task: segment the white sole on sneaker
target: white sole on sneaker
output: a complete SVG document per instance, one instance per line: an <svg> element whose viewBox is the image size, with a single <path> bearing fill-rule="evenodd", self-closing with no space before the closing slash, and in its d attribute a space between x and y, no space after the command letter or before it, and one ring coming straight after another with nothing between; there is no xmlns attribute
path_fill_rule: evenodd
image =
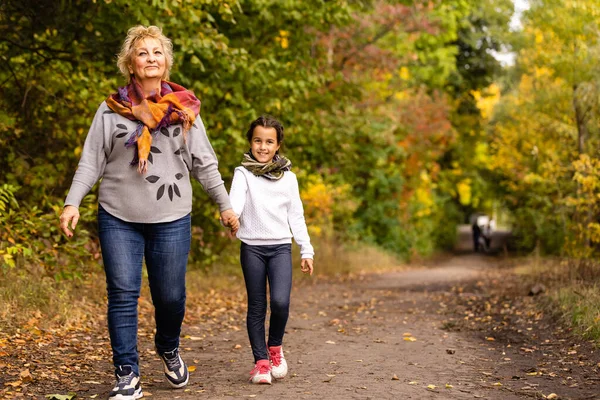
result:
<svg viewBox="0 0 600 400"><path fill-rule="evenodd" d="M188 384L189 380L189 374L188 372L188 376L185 381L179 384L175 384L172 382L167 378L167 380L169 384L172 388L176 388L176 389L185 387Z"/></svg>
<svg viewBox="0 0 600 400"><path fill-rule="evenodd" d="M251 383L256 384L266 384L271 385L272 383L272 382L269 376L269 378L264 377L266 378L261 378L257 379L251 378L250 381Z"/></svg>
<svg viewBox="0 0 600 400"><path fill-rule="evenodd" d="M109 400L135 400L143 397L143 392L141 388L140 389L135 391L133 395L130 395L132 396L118 394L109 398Z"/></svg>

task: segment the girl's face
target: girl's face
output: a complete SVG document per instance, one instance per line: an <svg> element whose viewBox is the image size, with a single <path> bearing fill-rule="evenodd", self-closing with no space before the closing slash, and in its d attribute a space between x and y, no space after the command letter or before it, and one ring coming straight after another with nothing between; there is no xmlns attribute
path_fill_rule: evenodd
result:
<svg viewBox="0 0 600 400"><path fill-rule="evenodd" d="M251 152L255 159L262 163L266 163L271 162L274 156L280 147L277 138L277 132L275 128L271 127L267 128L260 126L256 126L253 132L251 143Z"/></svg>

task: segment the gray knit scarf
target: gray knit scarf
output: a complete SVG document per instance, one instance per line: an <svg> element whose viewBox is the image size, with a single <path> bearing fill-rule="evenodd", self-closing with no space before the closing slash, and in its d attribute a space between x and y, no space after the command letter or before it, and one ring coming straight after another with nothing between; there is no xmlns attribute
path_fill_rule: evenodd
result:
<svg viewBox="0 0 600 400"><path fill-rule="evenodd" d="M291 161L285 157L275 154L271 162L265 163L260 162L255 159L250 151L244 154L244 158L240 164L256 176L261 176L271 180L280 180L284 175L284 171L291 171Z"/></svg>

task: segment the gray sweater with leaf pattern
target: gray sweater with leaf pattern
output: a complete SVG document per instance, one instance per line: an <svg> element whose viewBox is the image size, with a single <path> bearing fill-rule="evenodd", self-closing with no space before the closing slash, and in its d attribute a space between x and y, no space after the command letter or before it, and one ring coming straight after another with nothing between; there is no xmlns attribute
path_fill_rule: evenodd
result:
<svg viewBox="0 0 600 400"><path fill-rule="evenodd" d="M149 157L148 172L143 175L137 172L137 166L130 165L136 150L135 146L126 148L125 143L131 134L137 127L137 122L125 118L115 113L103 102L97 111L85 141L78 167L64 205L79 207L82 200L98 180L102 178L99 189L99 204L110 214L125 221L140 223L156 223L173 221L190 213L192 206L192 188L190 180L190 174L200 183L222 212L231 208L228 195L218 168L218 161L208 138L201 117L197 117L185 140L182 125L173 125L153 135L153 141Z"/></svg>

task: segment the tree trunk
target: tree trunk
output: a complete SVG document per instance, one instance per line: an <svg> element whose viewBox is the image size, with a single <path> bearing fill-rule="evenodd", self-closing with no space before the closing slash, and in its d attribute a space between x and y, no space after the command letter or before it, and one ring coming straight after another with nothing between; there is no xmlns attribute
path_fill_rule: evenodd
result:
<svg viewBox="0 0 600 400"><path fill-rule="evenodd" d="M578 133L578 153L581 154L585 153L585 142L588 136L588 132L586 122L586 113L578 100L577 92L578 86L575 84L573 94L573 104L575 112L576 121Z"/></svg>

